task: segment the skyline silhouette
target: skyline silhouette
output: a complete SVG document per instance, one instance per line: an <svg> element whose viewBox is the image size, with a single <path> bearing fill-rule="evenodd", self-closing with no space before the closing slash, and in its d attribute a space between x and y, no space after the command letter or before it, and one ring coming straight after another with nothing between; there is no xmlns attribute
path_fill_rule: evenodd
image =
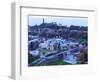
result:
<svg viewBox="0 0 100 82"><path fill-rule="evenodd" d="M68 26L74 25L77 26L88 26L88 18L77 18L73 17L75 18L69 17L55 17L41 16L29 16L28 19L28 25L30 26L39 25L43 23L43 22L48 23L50 23L54 22L59 25Z"/></svg>

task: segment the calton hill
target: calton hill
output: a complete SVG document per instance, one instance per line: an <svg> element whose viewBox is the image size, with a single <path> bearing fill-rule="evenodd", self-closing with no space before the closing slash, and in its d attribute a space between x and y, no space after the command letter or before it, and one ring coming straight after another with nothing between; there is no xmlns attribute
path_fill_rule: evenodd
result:
<svg viewBox="0 0 100 82"><path fill-rule="evenodd" d="M67 26L67 23L66 25L58 24L55 22L47 23L43 21L41 24L32 26L28 26L28 64L29 66L33 66L54 65L59 65L76 64L87 64L88 62L87 54L88 36L88 28L87 26L83 26L73 25Z"/></svg>

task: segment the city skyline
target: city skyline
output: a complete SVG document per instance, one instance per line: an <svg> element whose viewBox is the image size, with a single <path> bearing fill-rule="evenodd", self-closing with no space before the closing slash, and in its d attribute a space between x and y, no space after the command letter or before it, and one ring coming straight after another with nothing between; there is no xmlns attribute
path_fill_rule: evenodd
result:
<svg viewBox="0 0 100 82"><path fill-rule="evenodd" d="M69 65L84 64L88 64L88 18L84 18L66 17L61 17L43 16L29 16L28 29L28 65L29 67L34 66L43 66L60 65ZM36 25L38 26L35 26ZM71 25L73 26L70 26ZM66 28L67 27L69 28Z"/></svg>
<svg viewBox="0 0 100 82"><path fill-rule="evenodd" d="M73 25L80 26L88 26L88 18L84 18L70 17L58 17L44 16L29 16L28 19L28 25L32 26L37 25L41 25L39 24L43 23L43 18L45 23L49 23L56 22L59 26L59 24L65 26L69 26Z"/></svg>

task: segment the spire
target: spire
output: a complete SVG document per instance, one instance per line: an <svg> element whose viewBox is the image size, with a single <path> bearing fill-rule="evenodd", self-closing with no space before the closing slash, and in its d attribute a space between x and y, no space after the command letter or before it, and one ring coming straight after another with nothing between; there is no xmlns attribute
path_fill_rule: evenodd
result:
<svg viewBox="0 0 100 82"><path fill-rule="evenodd" d="M43 19L43 25L44 23L44 17Z"/></svg>

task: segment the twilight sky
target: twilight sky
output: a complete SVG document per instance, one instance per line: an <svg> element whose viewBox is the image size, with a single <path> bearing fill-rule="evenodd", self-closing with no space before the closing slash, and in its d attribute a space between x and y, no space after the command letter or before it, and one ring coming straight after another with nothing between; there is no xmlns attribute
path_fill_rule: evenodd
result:
<svg viewBox="0 0 100 82"><path fill-rule="evenodd" d="M42 23L43 22L43 18L44 18L44 22L48 23L55 22L58 24L67 25L68 26L73 25L84 26L88 26L88 18L82 18L68 17L59 17L45 16L29 16L29 17L28 21L30 26L38 25Z"/></svg>

